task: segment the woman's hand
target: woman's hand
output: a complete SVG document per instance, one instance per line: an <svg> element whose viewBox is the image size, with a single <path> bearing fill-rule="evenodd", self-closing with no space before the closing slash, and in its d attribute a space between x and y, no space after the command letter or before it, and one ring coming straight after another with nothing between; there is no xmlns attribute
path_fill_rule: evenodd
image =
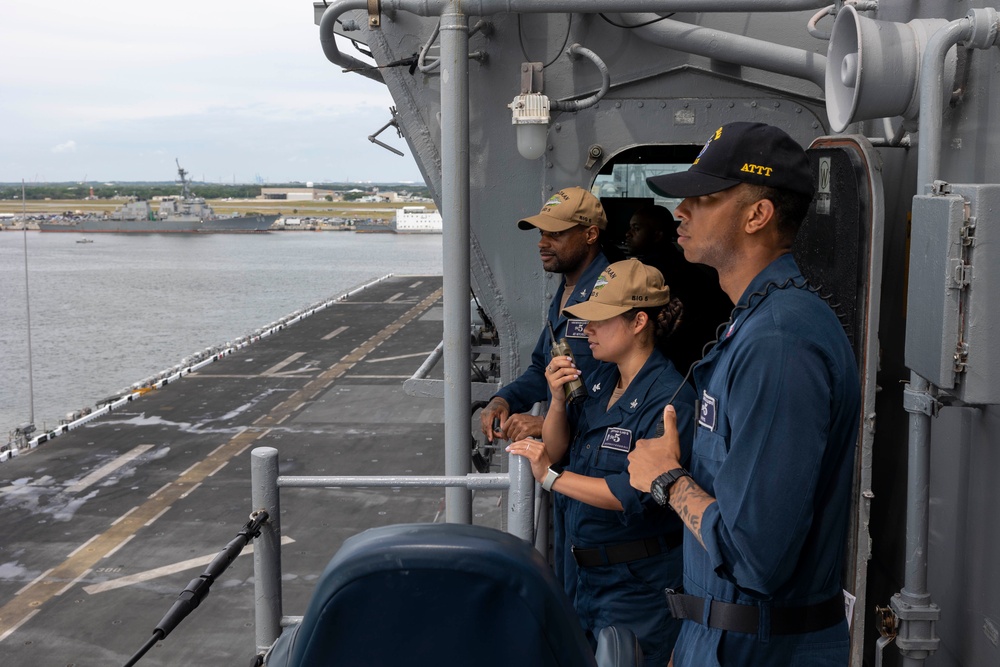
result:
<svg viewBox="0 0 1000 667"><path fill-rule="evenodd" d="M506 449L507 452L526 458L530 463L534 478L540 483L545 479L548 469L552 462L543 442L531 438L527 438L510 444Z"/></svg>
<svg viewBox="0 0 1000 667"><path fill-rule="evenodd" d="M565 403L565 390L561 388L567 383L580 377L580 371L575 366L572 357L568 356L558 356L553 358L545 368L545 377L549 387L554 402Z"/></svg>

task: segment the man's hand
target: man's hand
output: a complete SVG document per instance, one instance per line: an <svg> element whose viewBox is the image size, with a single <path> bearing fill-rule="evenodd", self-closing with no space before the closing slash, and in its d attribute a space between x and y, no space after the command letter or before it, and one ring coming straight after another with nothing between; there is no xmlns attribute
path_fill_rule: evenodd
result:
<svg viewBox="0 0 1000 667"><path fill-rule="evenodd" d="M495 437L504 437L502 424L507 420L510 411L510 407L506 400L500 397L493 397L485 407L480 411L481 427L483 433L491 443ZM496 419L502 427L499 431L495 431L493 426Z"/></svg>
<svg viewBox="0 0 1000 667"><path fill-rule="evenodd" d="M545 418L541 416L535 416L524 413L511 415L502 425L502 436L511 441L521 440L527 438L536 438L540 439L542 435L542 426Z"/></svg>
<svg viewBox="0 0 1000 667"><path fill-rule="evenodd" d="M664 410L664 436L652 439L641 439L637 441L635 447L628 457L629 461L628 471L631 485L640 491L649 492L652 482L660 475L672 469L680 467L680 445L676 422L676 413L672 405L667 405Z"/></svg>

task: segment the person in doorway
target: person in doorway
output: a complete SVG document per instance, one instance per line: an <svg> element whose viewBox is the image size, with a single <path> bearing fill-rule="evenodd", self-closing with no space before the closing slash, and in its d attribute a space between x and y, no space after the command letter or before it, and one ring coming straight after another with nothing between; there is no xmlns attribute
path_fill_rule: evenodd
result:
<svg viewBox="0 0 1000 667"><path fill-rule="evenodd" d="M722 287L737 305L721 340L693 372L701 403L689 470L683 465L685 436L672 407L664 410L665 435L638 443L629 457L630 484L674 509L685 524L683 593L668 592L668 607L684 623L673 655L674 666L840 666L848 664L849 642L842 590L842 562L849 517L853 458L859 424L860 388L855 356L833 310L809 287L791 254L792 244L814 193L814 180L805 151L781 129L759 123L738 122L719 127L688 171L648 178L651 189L665 196L684 198L675 212L679 220L679 242L687 259L717 269Z"/></svg>
<svg viewBox="0 0 1000 667"><path fill-rule="evenodd" d="M660 270L673 295L680 299L684 306L683 321L662 351L674 364L682 374L687 374L690 367L702 358L705 346L715 340L720 325L728 320L733 304L720 287L716 271L709 267L688 262L676 245L678 224L665 207L651 204L638 208L630 219L626 239L629 255Z"/></svg>
<svg viewBox="0 0 1000 667"><path fill-rule="evenodd" d="M590 396L584 404L567 406L563 384L582 376L569 357L556 357L545 367L552 398L543 426L542 441L528 438L510 444L508 452L529 459L534 476L545 488L566 500L566 530L578 568L574 605L592 642L601 628L613 625L634 631L649 665L666 665L680 625L671 619L663 603L663 587L680 585L682 523L672 511L657 504L648 493L640 493L629 484L627 457L635 441L654 435L664 405L671 401L676 405L681 443L689 440L694 426L694 390L653 344L657 335L668 336L682 309L657 270L632 259L610 265L599 277L588 301L566 308L567 315L589 321L585 329L594 358L602 362L596 373L584 377ZM557 465L568 454L568 463L563 469ZM666 330L657 331L658 324L666 324Z"/></svg>

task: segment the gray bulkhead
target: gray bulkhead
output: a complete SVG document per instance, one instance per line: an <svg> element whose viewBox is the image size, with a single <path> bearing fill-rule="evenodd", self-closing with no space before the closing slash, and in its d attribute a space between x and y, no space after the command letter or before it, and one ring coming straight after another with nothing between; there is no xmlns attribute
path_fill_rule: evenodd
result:
<svg viewBox="0 0 1000 667"><path fill-rule="evenodd" d="M995 508L1000 505L1000 448L1000 361L992 333L998 330L996 229L1000 219L1000 131L1000 55L996 48L995 13L957 27L970 11L996 7L995 3L945 0L883 0L858 6L862 98L842 134L867 137L868 173L858 178L873 191L858 234L872 253L842 289L858 291L858 310L869 313L859 334L871 344L862 359L868 380L859 456L855 523L847 557L858 580L852 665L876 663L879 634L875 605L892 607L901 624L898 645L883 652L884 664L985 665L1000 661L1000 578L995 571L1000 549ZM378 27L370 27L365 2L328 3L344 10L337 31L367 45L380 65L404 60L426 48L425 72L399 65L364 74L386 84L396 103L399 126L445 217L445 236L449 233L448 199L442 195L444 164L456 156L442 154L441 89L450 67L426 67L441 55L440 40L430 42L442 8L466 10L470 27L489 22L469 37L469 178L470 276L472 289L498 331L500 379L508 382L527 364L558 279L542 272L536 249L537 234L516 229L517 219L535 213L552 192L570 185L592 186L599 169L627 149L649 145L701 145L715 127L734 120L757 120L781 126L804 145L837 133L828 116L824 76L838 76L841 63L827 63L829 40L808 34L806 23L829 3L832 13L846 13L842 2L779 0L738 3L742 13L678 13L657 24L632 30L615 27L594 13L612 3L562 2L463 2L383 0ZM894 58L898 46L870 19L898 24L929 19L928 36L948 25L963 44L946 52L943 80L925 79L924 88L942 91L942 111L919 118L899 107L888 121L865 113L899 92L898 82L927 69L917 55ZM609 68L611 90L595 105L577 112L553 112L543 158L528 161L518 154L508 104L520 91L522 62L545 62L543 91L553 100L581 99L600 89L601 75L590 61L562 53L574 42L594 51ZM638 8L666 13L698 2L623 2L617 11ZM635 25L656 15L607 14L614 22ZM909 368L932 382L928 392L910 377ZM819 19L816 32L829 34L834 16ZM838 30L847 35L849 16L837 16ZM481 17L473 12L485 6L495 13ZM318 2L315 22L329 9ZM861 87L839 93L861 96ZM930 445L919 455L921 436ZM949 184L930 189L931 179Z"/></svg>

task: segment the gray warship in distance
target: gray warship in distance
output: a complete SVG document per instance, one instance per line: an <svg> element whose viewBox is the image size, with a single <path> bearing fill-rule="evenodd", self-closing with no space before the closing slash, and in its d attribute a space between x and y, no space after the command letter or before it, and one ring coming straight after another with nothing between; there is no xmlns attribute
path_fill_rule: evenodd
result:
<svg viewBox="0 0 1000 667"><path fill-rule="evenodd" d="M132 199L106 217L40 223L40 230L44 232L115 233L247 233L268 231L278 215L217 216L204 198L191 195L187 172L177 162L179 179L182 189L180 197L163 197L156 212L147 200Z"/></svg>

